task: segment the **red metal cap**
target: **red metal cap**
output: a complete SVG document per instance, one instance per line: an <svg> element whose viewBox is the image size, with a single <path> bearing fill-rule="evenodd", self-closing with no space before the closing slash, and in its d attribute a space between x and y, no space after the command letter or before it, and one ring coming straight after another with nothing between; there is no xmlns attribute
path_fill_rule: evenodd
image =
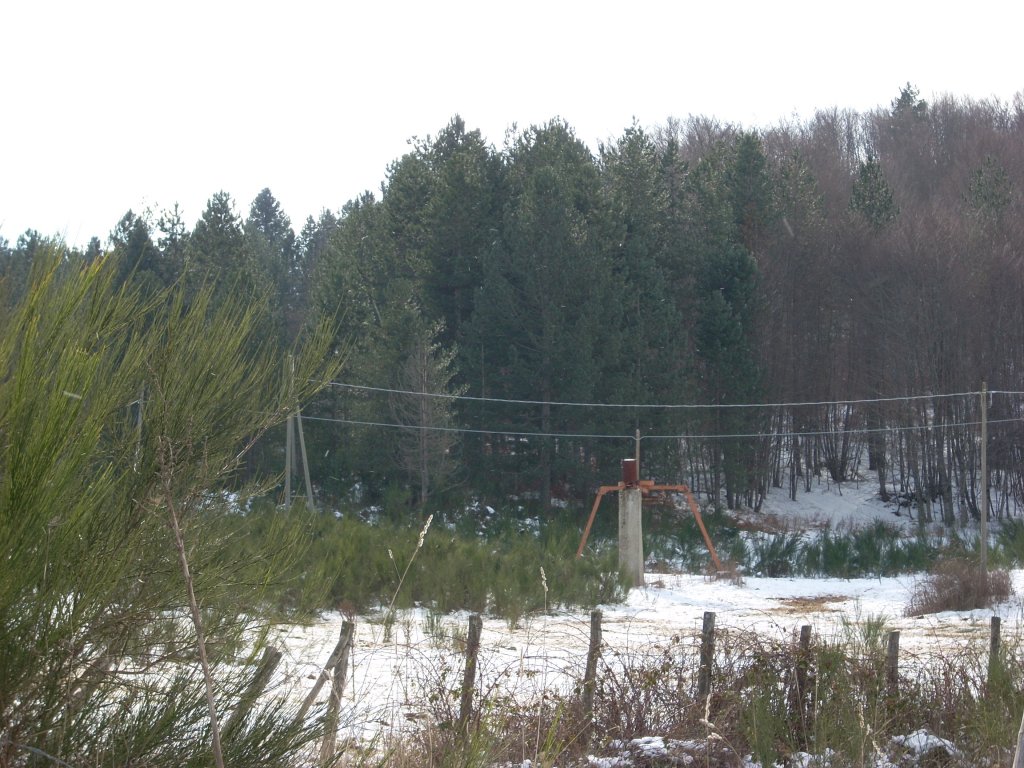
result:
<svg viewBox="0 0 1024 768"><path fill-rule="evenodd" d="M624 484L629 487L634 487L639 484L637 460L632 458L622 460L622 479Z"/></svg>

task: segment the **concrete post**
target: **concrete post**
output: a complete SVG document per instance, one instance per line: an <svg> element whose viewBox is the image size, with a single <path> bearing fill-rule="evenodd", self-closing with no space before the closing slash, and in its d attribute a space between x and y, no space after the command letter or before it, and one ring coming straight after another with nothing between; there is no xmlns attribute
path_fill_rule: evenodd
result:
<svg viewBox="0 0 1024 768"><path fill-rule="evenodd" d="M644 559L642 535L642 493L640 488L627 488L619 491L619 530L618 534L619 552L619 566L630 578L632 586L638 587L644 585Z"/></svg>

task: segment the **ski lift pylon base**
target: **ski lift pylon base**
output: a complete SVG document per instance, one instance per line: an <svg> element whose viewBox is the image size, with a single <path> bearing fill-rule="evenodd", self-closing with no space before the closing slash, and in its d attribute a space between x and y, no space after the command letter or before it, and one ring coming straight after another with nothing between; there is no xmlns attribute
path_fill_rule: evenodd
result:
<svg viewBox="0 0 1024 768"><path fill-rule="evenodd" d="M590 533L600 503L605 494L612 492L621 491L631 488L639 488L642 494L654 491L675 491L685 494L688 504L701 532L717 572L723 570L715 549L704 523L698 506L688 486L684 484L657 484L650 480L639 480L634 482L628 482L622 481L613 486L601 486L598 491L584 530L580 544L577 551L577 558L581 557Z"/></svg>

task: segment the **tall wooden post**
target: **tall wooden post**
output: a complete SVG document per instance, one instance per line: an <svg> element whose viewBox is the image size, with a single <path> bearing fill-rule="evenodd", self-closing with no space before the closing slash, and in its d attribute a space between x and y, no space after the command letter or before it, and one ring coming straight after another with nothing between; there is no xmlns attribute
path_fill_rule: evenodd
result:
<svg viewBox="0 0 1024 768"><path fill-rule="evenodd" d="M288 355L285 364L285 373L287 384L287 404L291 410L286 419L286 444L285 459L284 500L286 508L290 508L292 501L292 479L296 471L295 440L297 431L299 451L303 469L303 475L306 498L306 505L309 510L314 510L314 505L309 466L302 425L300 408L295 398L294 383L294 360L292 355Z"/></svg>
<svg viewBox="0 0 1024 768"><path fill-rule="evenodd" d="M295 415L295 423L297 430L300 453L300 457L302 464L306 495L306 507L311 511L315 509L308 460L303 432L301 412L298 406L296 406Z"/></svg>
<svg viewBox="0 0 1024 768"><path fill-rule="evenodd" d="M980 529L980 564L983 575L987 576L988 515L988 487L987 452L987 384L983 381L981 397L981 512Z"/></svg>
<svg viewBox="0 0 1024 768"><path fill-rule="evenodd" d="M292 489L291 484L294 467L294 427L292 415L290 410L286 420L286 433L284 505L286 509L291 508L292 498ZM293 392L293 377L292 358L290 354L285 361L285 374L288 390L288 405L290 408Z"/></svg>

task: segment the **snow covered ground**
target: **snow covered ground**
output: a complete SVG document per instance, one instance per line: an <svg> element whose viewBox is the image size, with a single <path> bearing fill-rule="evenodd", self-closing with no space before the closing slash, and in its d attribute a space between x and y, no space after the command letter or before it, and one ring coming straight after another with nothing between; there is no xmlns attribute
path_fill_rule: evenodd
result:
<svg viewBox="0 0 1024 768"><path fill-rule="evenodd" d="M705 611L715 611L717 630L735 629L780 637L793 636L805 624L821 637L835 637L866 620L901 632L901 650L906 648L905 664L921 663L932 652L948 653L967 644L987 648L991 616L1001 616L1003 638L1014 638L1024 621L1024 570L1012 573L1016 596L993 610L952 612L916 617L903 616L915 581L915 576L866 579L744 578L741 583L668 573L647 573L645 587L632 590L624 604L603 606L603 645L605 658L618 653L624 658L660 653L675 640L681 648L696 647ZM389 633L378 617L357 617L356 638L343 705L344 735L361 740L383 731L399 730L423 715L420 708L430 693L460 685L462 664L460 640L465 638L468 616L457 614L440 617L420 608L399 614ZM581 678L589 635L590 614L556 611L527 617L514 629L501 619L484 619L480 660L481 688L520 697L541 689L566 690ZM770 498L762 512L794 530L825 524L858 526L880 519L900 526L917 525L876 500L877 487L863 483L816 488L793 503L783 496ZM281 638L287 659L280 683L293 689L297 698L308 691L338 639L342 616L328 613L314 626L292 628Z"/></svg>
<svg viewBox="0 0 1024 768"><path fill-rule="evenodd" d="M902 616L914 577L844 580L747 578L741 586L697 576L648 574L646 588L632 590L625 604L603 607L603 648L627 657L658 653L679 637L697 643L705 611L715 611L717 630L736 629L780 637L791 636L806 624L823 637L839 638L846 629L867 620L884 621L885 630L898 630L910 664L934 652L948 653L967 644L987 648L992 615L1002 617L1002 637L1008 639L1019 632L1024 612L1019 596L991 610L941 613L919 617ZM381 622L358 618L346 704L352 736L361 736L417 718L417 707L443 670L456 685L461 663L460 637L465 637L468 618L460 613L437 619L420 609L399 614L388 640ZM500 684L510 693L529 693L539 688L565 686L580 678L589 638L589 614L556 613L525 618L514 630L501 619L484 619L481 643L481 678L486 686ZM307 691L338 639L342 616L328 615L317 625L293 628L283 639L291 662L287 683ZM1024 593L1024 570L1012 573L1018 596Z"/></svg>

